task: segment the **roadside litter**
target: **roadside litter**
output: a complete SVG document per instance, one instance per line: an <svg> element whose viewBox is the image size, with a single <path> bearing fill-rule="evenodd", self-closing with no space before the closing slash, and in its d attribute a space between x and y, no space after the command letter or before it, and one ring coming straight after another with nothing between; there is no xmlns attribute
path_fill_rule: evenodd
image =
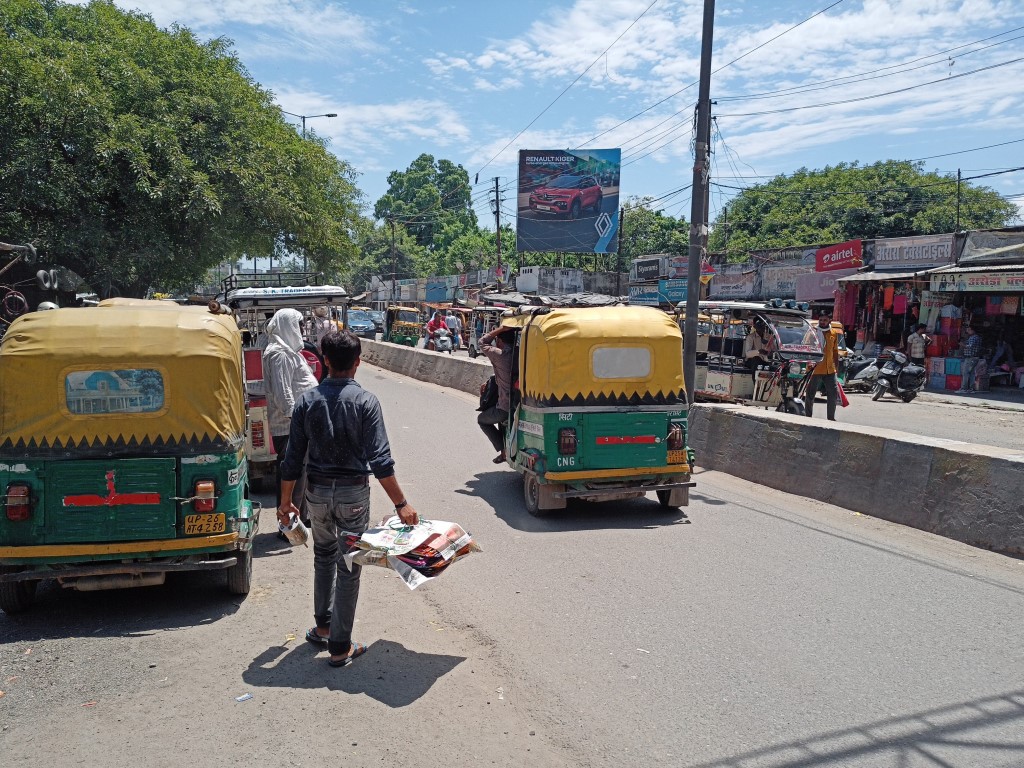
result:
<svg viewBox="0 0 1024 768"><path fill-rule="evenodd" d="M235 702L244 702L253 699L253 695L251 693L247 693L242 695L235 698Z"/></svg>
<svg viewBox="0 0 1024 768"><path fill-rule="evenodd" d="M345 533L344 545L348 546L343 558L350 569L352 564L380 566L394 570L409 588L413 589L436 577L453 563L473 552L482 551L470 534L457 524L443 521L429 521L421 518L420 523L414 526L405 525L398 516L392 516L375 528L371 528L361 535L354 533Z"/></svg>

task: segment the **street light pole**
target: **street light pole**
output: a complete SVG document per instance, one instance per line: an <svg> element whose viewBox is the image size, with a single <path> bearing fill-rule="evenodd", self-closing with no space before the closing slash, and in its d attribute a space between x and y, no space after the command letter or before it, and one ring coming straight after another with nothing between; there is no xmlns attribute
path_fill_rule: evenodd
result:
<svg viewBox="0 0 1024 768"><path fill-rule="evenodd" d="M338 116L337 113L327 113L315 115L303 115L289 112L282 109L281 112L287 115L298 118L302 121L302 136L304 140L306 137L306 123L307 119L320 118L318 117L334 118Z"/></svg>

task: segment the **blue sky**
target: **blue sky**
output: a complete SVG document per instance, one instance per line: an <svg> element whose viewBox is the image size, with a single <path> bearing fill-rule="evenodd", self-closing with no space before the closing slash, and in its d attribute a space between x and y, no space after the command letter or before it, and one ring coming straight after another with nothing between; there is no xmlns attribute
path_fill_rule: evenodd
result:
<svg viewBox="0 0 1024 768"><path fill-rule="evenodd" d="M690 217L689 191L672 193L691 184L691 122L699 66L702 0L447 0L366 0L348 3L302 0L116 0L120 6L149 12L162 27L176 22L191 28L202 38L228 37L255 80L274 92L282 109L299 114L339 113L337 119L313 118L306 125L329 139L332 150L355 166L368 208L387 190L386 176L424 152L459 163L480 181L473 194L482 223L494 222L486 200L495 176L514 186L518 149L623 147L622 196L653 196L669 214ZM1024 165L1024 2L1013 0L826 0L778 3L765 0L718 0L716 14L712 97L716 100L711 202L712 220L738 188L804 167L814 169L843 162L924 159L927 169L973 176ZM1024 205L1024 170L978 180ZM510 189L505 206L512 212L514 195Z"/></svg>

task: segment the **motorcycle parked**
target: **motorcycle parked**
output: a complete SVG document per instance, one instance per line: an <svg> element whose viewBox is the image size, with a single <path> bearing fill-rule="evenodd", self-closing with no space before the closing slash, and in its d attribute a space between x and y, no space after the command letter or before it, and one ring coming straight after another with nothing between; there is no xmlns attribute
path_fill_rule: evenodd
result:
<svg viewBox="0 0 1024 768"><path fill-rule="evenodd" d="M849 360L847 367L845 381L843 385L845 390L849 392L858 391L869 392L874 389L879 371L879 362L878 358L857 355Z"/></svg>
<svg viewBox="0 0 1024 768"><path fill-rule="evenodd" d="M887 391L909 404L925 386L926 378L926 369L922 366L912 364L906 355L898 351L892 353L892 359L888 360L879 371L874 390L872 400L877 402Z"/></svg>

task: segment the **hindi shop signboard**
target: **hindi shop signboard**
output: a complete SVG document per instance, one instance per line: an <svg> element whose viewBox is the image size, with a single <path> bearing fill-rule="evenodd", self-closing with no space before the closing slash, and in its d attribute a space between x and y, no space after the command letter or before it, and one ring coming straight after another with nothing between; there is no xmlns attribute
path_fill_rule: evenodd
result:
<svg viewBox="0 0 1024 768"><path fill-rule="evenodd" d="M953 234L884 239L875 240L875 271L914 271L949 265L953 263Z"/></svg>
<svg viewBox="0 0 1024 768"><path fill-rule="evenodd" d="M854 240L817 249L815 253L815 268L817 272L824 272L857 268L863 265L862 240Z"/></svg>
<svg viewBox="0 0 1024 768"><path fill-rule="evenodd" d="M517 251L525 252L617 253L619 237L619 197L621 162L621 149L580 149L576 150L520 150L519 155L519 173L517 193Z"/></svg>
<svg viewBox="0 0 1024 768"><path fill-rule="evenodd" d="M798 276L813 272L813 268L810 264L796 263L788 264L766 265L761 268L761 292L764 299L783 298L796 298L796 286Z"/></svg>
<svg viewBox="0 0 1024 768"><path fill-rule="evenodd" d="M755 266L738 264L719 267L710 284L709 296L716 300L755 298L757 294L758 273Z"/></svg>
<svg viewBox="0 0 1024 768"><path fill-rule="evenodd" d="M1024 292L1024 270L1019 271L993 272L951 272L931 275L930 280L931 291L980 292Z"/></svg>

